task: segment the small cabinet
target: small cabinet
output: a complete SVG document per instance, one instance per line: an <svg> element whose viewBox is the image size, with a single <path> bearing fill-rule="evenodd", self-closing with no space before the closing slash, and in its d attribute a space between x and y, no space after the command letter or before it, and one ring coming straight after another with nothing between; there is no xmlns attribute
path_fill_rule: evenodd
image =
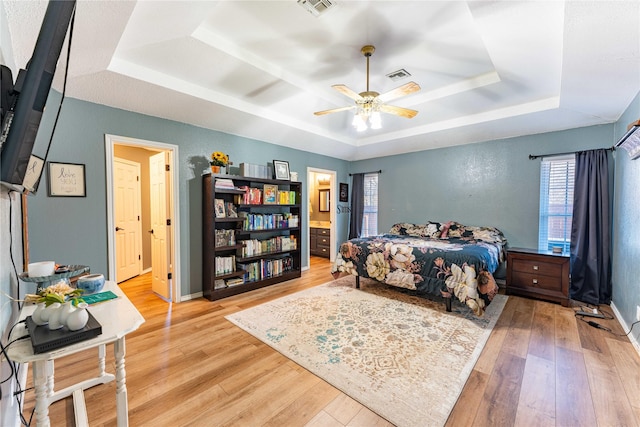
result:
<svg viewBox="0 0 640 427"><path fill-rule="evenodd" d="M507 261L506 293L511 294L537 298L561 303L563 306L567 306L569 301L568 295L570 276L570 259L568 254L556 254L549 251L543 251L521 248L508 249Z"/></svg>
<svg viewBox="0 0 640 427"><path fill-rule="evenodd" d="M310 254L313 255L328 258L330 258L330 229L326 228L320 228L310 227Z"/></svg>
<svg viewBox="0 0 640 427"><path fill-rule="evenodd" d="M302 191L300 182L252 178L236 176L205 174L203 178L203 246L202 263L203 297L215 300L292 279L301 276L301 237L300 226Z"/></svg>

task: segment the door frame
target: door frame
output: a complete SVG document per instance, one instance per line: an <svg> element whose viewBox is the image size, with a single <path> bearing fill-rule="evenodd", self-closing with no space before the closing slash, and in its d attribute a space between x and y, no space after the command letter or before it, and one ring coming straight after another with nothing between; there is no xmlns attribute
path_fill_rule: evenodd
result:
<svg viewBox="0 0 640 427"><path fill-rule="evenodd" d="M181 298L180 243L180 227L179 204L175 202L180 200L179 191L179 166L177 161L179 149L177 145L108 134L105 134L105 142L107 189L107 232L108 254L108 280L114 280L116 267L115 229L114 212L114 176L113 172L114 162L114 145L121 145L169 152L171 165L170 174L170 208L172 223L169 231L171 238L170 242L171 266L172 275L171 286L172 302L180 302Z"/></svg>
<svg viewBox="0 0 640 427"><path fill-rule="evenodd" d="M334 170L323 169L312 167L307 167L307 177L305 185L305 190L306 198L302 203L308 203L309 197L309 181L310 183L314 174L330 175L330 262L333 263L337 252L336 248L337 236L336 226L337 222L337 205L338 201L337 188L337 172ZM307 207L306 224L306 241L310 242L309 238L310 226L310 213ZM310 245L308 242L306 250L306 258L307 266L310 266Z"/></svg>

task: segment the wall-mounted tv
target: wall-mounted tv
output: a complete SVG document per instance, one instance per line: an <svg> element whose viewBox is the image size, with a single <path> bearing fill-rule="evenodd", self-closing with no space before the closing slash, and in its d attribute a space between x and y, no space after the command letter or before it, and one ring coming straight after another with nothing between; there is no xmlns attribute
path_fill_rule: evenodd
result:
<svg viewBox="0 0 640 427"><path fill-rule="evenodd" d="M51 86L60 54L75 7L75 0L50 0L40 30L31 59L23 71L21 69L14 84L10 70L4 66L2 70L1 92L3 102L2 109L2 129L0 135L0 184L20 192L36 192L45 159L32 155L33 148L44 109Z"/></svg>

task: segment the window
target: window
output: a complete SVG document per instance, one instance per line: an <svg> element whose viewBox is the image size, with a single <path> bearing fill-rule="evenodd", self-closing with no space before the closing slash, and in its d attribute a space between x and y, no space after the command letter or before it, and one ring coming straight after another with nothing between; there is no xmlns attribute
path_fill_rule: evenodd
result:
<svg viewBox="0 0 640 427"><path fill-rule="evenodd" d="M378 219L377 221L378 209L378 173L364 174L364 209L363 218L362 237L377 235L377 227Z"/></svg>
<svg viewBox="0 0 640 427"><path fill-rule="evenodd" d="M573 198L575 167L575 155L543 158L541 165L540 197L539 236L539 250L550 250L554 247L562 247L563 252L568 252L570 246L573 204Z"/></svg>

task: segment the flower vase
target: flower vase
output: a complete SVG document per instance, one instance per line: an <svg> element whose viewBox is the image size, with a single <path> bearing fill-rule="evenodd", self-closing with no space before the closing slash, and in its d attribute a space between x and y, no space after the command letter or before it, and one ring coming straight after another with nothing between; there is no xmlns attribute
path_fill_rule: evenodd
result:
<svg viewBox="0 0 640 427"><path fill-rule="evenodd" d="M73 306L72 301L68 301L64 303L63 303L59 309L60 313L59 314L59 322L64 326L66 325L67 319L67 318L77 309Z"/></svg>
<svg viewBox="0 0 640 427"><path fill-rule="evenodd" d="M84 328L88 321L89 315L87 310L88 304L84 302L80 302L77 306L75 310L70 314L66 320L66 325L68 329L72 331L76 331Z"/></svg>
<svg viewBox="0 0 640 427"><path fill-rule="evenodd" d="M220 174L221 172L221 166L213 165L211 165L211 168L212 174Z"/></svg>
<svg viewBox="0 0 640 427"><path fill-rule="evenodd" d="M48 306L46 310L49 310L48 327L51 330L56 330L61 328L64 326L60 321L60 316L62 313L61 308L61 304L56 302Z"/></svg>
<svg viewBox="0 0 640 427"><path fill-rule="evenodd" d="M43 319L42 315L46 307L45 302L41 302L37 304L36 308L31 316L31 317L33 321L36 325L40 326L44 325L48 323L48 317L47 320Z"/></svg>
<svg viewBox="0 0 640 427"><path fill-rule="evenodd" d="M40 319L43 323L44 324L48 323L50 317L53 312L56 308L53 304L47 306L45 302L45 308L41 311L40 315Z"/></svg>

